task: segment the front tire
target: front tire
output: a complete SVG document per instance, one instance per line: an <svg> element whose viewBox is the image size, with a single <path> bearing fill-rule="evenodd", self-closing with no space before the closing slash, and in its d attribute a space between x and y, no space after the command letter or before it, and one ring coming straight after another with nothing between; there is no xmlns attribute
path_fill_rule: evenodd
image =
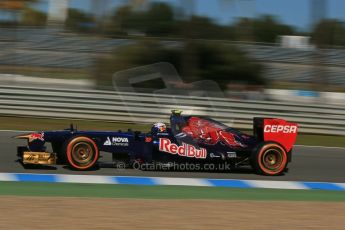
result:
<svg viewBox="0 0 345 230"><path fill-rule="evenodd" d="M254 151L252 155L252 165L256 173L266 175L274 176L282 174L286 169L288 161L288 157L286 152L285 149L278 144L269 142L270 143L264 143L258 146Z"/></svg>
<svg viewBox="0 0 345 230"><path fill-rule="evenodd" d="M66 150L66 156L68 164L73 168L79 170L87 170L95 166L99 157L99 151L95 142L91 139L87 137L80 136L78 137L73 138L68 142Z"/></svg>

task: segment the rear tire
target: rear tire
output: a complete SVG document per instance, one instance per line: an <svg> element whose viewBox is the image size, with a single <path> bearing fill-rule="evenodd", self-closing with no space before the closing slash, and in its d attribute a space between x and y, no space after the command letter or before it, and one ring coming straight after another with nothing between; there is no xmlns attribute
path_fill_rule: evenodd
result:
<svg viewBox="0 0 345 230"><path fill-rule="evenodd" d="M252 154L252 166L256 172L256 173L265 175L274 176L282 174L286 169L288 161L288 157L286 152L284 148L278 144L276 143L271 142L267 142L260 145L256 148Z"/></svg>
<svg viewBox="0 0 345 230"><path fill-rule="evenodd" d="M67 145L66 150L66 158L69 165L73 168L79 170L87 170L95 166L99 157L99 151L95 142L91 139L87 137L81 136L77 137L75 137L70 140Z"/></svg>

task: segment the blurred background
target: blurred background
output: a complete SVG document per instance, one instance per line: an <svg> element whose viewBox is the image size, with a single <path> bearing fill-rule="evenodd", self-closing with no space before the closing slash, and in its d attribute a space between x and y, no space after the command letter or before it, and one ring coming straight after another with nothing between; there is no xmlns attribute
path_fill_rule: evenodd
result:
<svg viewBox="0 0 345 230"><path fill-rule="evenodd" d="M345 3L339 0L193 0L25 0L0 0L0 85L44 87L70 89L106 90L143 93L189 94L192 90L218 91L215 95L237 100L273 101L312 105L320 104L337 106L328 110L338 111L335 118L343 118L343 111L339 112L345 103L345 13ZM142 72L130 69L154 64L155 70L155 63L163 63L163 70L159 70L161 77L143 76L150 75L145 66ZM167 72L175 77L170 78L163 75ZM335 126L344 126L342 119ZM306 113L303 109L294 113ZM291 107L288 112L297 111ZM165 68L164 63L171 65Z"/></svg>
<svg viewBox="0 0 345 230"><path fill-rule="evenodd" d="M174 65L184 82L190 82L208 79L216 81L223 90L232 92L245 90L252 91L260 91L264 88L277 89L295 89L311 91L324 91L345 92L344 64L345 26L341 20L345 20L345 4L339 0L295 0L291 1L275 0L168 0L164 1L142 0L0 0L0 74L7 74L64 79L79 79L87 85L99 88L107 88L111 83L112 74L117 71L158 62L168 62ZM157 88L164 87L158 82L151 81L135 87L140 88Z"/></svg>

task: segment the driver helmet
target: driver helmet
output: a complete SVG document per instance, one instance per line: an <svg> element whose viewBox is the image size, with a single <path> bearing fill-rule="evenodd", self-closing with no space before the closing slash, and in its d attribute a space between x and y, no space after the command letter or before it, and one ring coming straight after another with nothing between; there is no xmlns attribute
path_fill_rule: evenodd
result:
<svg viewBox="0 0 345 230"><path fill-rule="evenodd" d="M161 123L155 123L152 127L151 129L152 133L158 133L165 132L167 128L165 124L160 122Z"/></svg>

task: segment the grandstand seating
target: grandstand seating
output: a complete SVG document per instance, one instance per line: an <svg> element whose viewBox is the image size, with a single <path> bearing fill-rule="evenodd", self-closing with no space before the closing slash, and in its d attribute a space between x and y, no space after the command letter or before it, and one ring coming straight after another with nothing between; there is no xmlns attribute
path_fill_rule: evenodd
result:
<svg viewBox="0 0 345 230"><path fill-rule="evenodd" d="M59 68L72 68L74 69L91 67L97 55L106 54L112 52L115 48L134 42L129 39L117 39L105 38L68 34L58 30L50 29L6 29L0 28L0 65L10 65L31 66ZM250 44L236 43L236 45L251 57L264 64L264 76L271 80L306 82L313 81L314 70L312 66L315 62L315 50L311 49L299 49L285 48L275 45ZM321 51L322 58L321 61L329 83L334 84L345 84L345 49L326 49ZM164 41L161 43L170 46L174 46L179 45L179 42L169 41Z"/></svg>

